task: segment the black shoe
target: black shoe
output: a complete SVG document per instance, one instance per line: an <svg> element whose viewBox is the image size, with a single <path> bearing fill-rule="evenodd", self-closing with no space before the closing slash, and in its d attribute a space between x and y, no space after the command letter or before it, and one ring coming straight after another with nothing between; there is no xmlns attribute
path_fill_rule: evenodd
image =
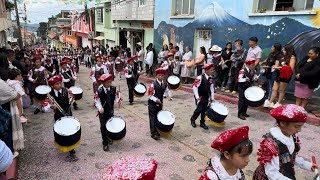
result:
<svg viewBox="0 0 320 180"><path fill-rule="evenodd" d="M38 107L34 112L34 114L38 114L40 111L40 109Z"/></svg>
<svg viewBox="0 0 320 180"><path fill-rule="evenodd" d="M133 105L133 102L130 102L129 105Z"/></svg>
<svg viewBox="0 0 320 180"><path fill-rule="evenodd" d="M239 118L242 120L246 120L246 118L243 114L239 114L238 117Z"/></svg>
<svg viewBox="0 0 320 180"><path fill-rule="evenodd" d="M195 121L191 120L191 124L193 128L196 128L196 124Z"/></svg>
<svg viewBox="0 0 320 180"><path fill-rule="evenodd" d="M152 134L151 137L155 140L159 140L160 138L160 136L156 134Z"/></svg>
<svg viewBox="0 0 320 180"><path fill-rule="evenodd" d="M113 140L108 138L108 144L112 145L113 144Z"/></svg>
<svg viewBox="0 0 320 180"><path fill-rule="evenodd" d="M78 110L79 109L77 105L74 105L74 110Z"/></svg>
<svg viewBox="0 0 320 180"><path fill-rule="evenodd" d="M249 115L245 113L245 114L242 115L246 117L251 117Z"/></svg>
<svg viewBox="0 0 320 180"><path fill-rule="evenodd" d="M208 130L208 128L205 123L201 123L203 124L200 124L200 127L206 130Z"/></svg>
<svg viewBox="0 0 320 180"><path fill-rule="evenodd" d="M107 152L108 150L109 152L109 147L106 143L106 145L103 145L103 150Z"/></svg>

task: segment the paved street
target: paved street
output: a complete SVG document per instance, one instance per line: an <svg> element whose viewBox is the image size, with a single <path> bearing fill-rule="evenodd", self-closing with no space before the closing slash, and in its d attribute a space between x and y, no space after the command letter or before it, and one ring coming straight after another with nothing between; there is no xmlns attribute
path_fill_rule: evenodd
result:
<svg viewBox="0 0 320 180"><path fill-rule="evenodd" d="M76 150L80 161L72 163L64 161L67 154L62 153L55 148L53 134L53 113L40 113L34 116L32 108L26 110L27 117L32 120L32 123L28 123L24 129L26 140L26 147L21 153L19 157L19 179L24 180L42 179L63 180L92 180L101 179L106 167L114 161L125 156L147 156L155 159L159 164L156 177L157 180L196 180L200 175L207 162L208 158L212 156L213 151L210 146L211 142L219 133L225 129L246 125L250 125L250 138L254 144L254 151L252 155L250 164L244 171L250 178L258 164L256 160L256 152L262 135L267 132L276 123L267 113L249 109L248 113L252 116L245 121L242 121L237 118L236 105L225 103L230 112L226 120L226 127L222 129L213 127L211 124L208 131L203 130L199 126L195 129L191 127L189 120L195 107L192 94L182 91L177 91L173 92L173 101L164 100L164 109L169 110L175 114L177 118L172 135L159 141L151 139L149 131L149 125L147 107L147 96L140 98L136 98L134 106L129 106L127 87L124 79L113 83L117 88L121 86L122 97L124 101L121 109L115 109L115 114L125 117L127 128L127 133L124 139L111 145L109 153L102 150L99 120L96 116L97 111L93 106L93 99L92 84L89 78L89 70L82 66L79 75L80 79L77 83L84 91L84 98L79 104L80 111L73 111L73 115L81 121L82 135L81 146ZM319 139L320 131L319 127L307 124L303 128L300 137L302 148L300 155L309 159L314 154L320 162L320 141ZM311 180L314 174L296 168L297 179L302 180L307 179Z"/></svg>

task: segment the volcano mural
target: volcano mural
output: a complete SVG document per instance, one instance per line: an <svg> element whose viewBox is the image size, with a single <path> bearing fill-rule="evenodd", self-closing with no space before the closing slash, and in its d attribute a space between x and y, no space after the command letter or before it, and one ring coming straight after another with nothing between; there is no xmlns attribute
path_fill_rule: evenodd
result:
<svg viewBox="0 0 320 180"><path fill-rule="evenodd" d="M317 26L320 26L320 13L312 15L280 16L247 16L251 13L253 4L252 0L243 0L239 1L229 0L201 0L201 2L196 1L195 6L194 18L187 19L172 17L170 8L173 4L171 0L156 0L155 13L155 41L156 49L160 49L162 45L170 42L178 46L182 49L186 46L193 48L198 48L195 33L198 30L211 30L212 34L211 39L211 45L217 44L223 48L227 42L232 42L237 39L243 39L244 45L248 50L248 39L253 36L258 37L260 46L264 51L264 57L268 54L272 45L277 42L284 45L290 42L294 45L297 50L298 60L305 56L308 49L312 46L320 46L319 37L320 31ZM320 1L314 1L313 8L315 12L320 10ZM197 49L193 49L194 54Z"/></svg>

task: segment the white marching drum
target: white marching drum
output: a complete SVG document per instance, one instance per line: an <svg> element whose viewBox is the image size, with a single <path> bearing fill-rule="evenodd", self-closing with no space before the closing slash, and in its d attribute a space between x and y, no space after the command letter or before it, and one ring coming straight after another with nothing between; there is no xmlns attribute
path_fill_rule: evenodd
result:
<svg viewBox="0 0 320 180"><path fill-rule="evenodd" d="M83 90L79 87L77 86L73 86L68 89L72 92L72 93L74 96L74 100L78 100L82 99L83 94Z"/></svg>
<svg viewBox="0 0 320 180"><path fill-rule="evenodd" d="M65 116L67 117L63 117L56 121L53 128L54 132L55 144L57 148L64 152L68 152L74 149L80 145L81 133L81 126L79 120L74 117L70 116Z"/></svg>
<svg viewBox="0 0 320 180"><path fill-rule="evenodd" d="M144 96L147 90L147 87L142 83L137 83L134 88L134 92L135 96L140 97Z"/></svg>
<svg viewBox="0 0 320 180"><path fill-rule="evenodd" d="M172 131L175 121L176 117L175 116L172 112L164 110L160 110L157 115L157 119L156 126L158 130L164 133L170 133Z"/></svg>
<svg viewBox="0 0 320 180"><path fill-rule="evenodd" d="M223 127L225 124L224 120L225 120L229 113L229 111L225 105L221 103L217 102L212 102L214 103L211 103L206 112L205 120L209 121L209 123L213 124L215 126L219 127Z"/></svg>
<svg viewBox="0 0 320 180"><path fill-rule="evenodd" d="M178 76L172 75L173 76L169 76L167 79L168 84L170 88L170 90L177 90L180 86L180 78Z"/></svg>
<svg viewBox="0 0 320 180"><path fill-rule="evenodd" d="M40 85L36 87L35 92L35 96L37 100L45 100L45 97L46 99L48 93L50 93L51 89L51 87L46 85Z"/></svg>
<svg viewBox="0 0 320 180"><path fill-rule="evenodd" d="M244 93L245 99L247 104L252 107L258 107L264 104L265 98L265 91L261 88L257 86L254 86L247 88Z"/></svg>
<svg viewBox="0 0 320 180"><path fill-rule="evenodd" d="M106 124L107 137L113 140L119 140L125 137L126 133L126 123L122 118L118 117L113 117L109 119Z"/></svg>

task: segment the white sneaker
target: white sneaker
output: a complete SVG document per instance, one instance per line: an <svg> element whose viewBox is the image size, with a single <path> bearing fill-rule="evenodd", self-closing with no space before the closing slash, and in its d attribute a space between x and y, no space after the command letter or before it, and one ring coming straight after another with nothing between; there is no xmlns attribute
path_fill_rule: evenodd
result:
<svg viewBox="0 0 320 180"><path fill-rule="evenodd" d="M270 105L270 101L267 99L266 99L263 106L266 108L268 108Z"/></svg>
<svg viewBox="0 0 320 180"><path fill-rule="evenodd" d="M273 107L273 108L277 108L283 105L277 102Z"/></svg>
<svg viewBox="0 0 320 180"><path fill-rule="evenodd" d="M274 107L274 103L273 102L269 102L269 106L267 107L272 108Z"/></svg>
<svg viewBox="0 0 320 180"><path fill-rule="evenodd" d="M19 154L16 150L13 154L13 159L15 159Z"/></svg>

